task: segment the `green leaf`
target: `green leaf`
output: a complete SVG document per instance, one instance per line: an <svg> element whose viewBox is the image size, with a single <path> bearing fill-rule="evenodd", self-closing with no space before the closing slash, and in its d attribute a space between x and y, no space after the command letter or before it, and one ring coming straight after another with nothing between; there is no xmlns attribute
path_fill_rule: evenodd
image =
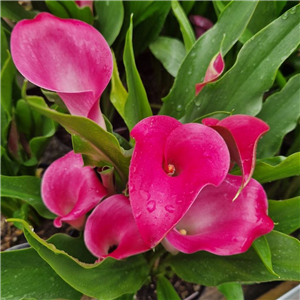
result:
<svg viewBox="0 0 300 300"><path fill-rule="evenodd" d="M190 23L184 11L177 0L173 0L175 1L171 1L171 4L172 10L179 23L181 32L183 37L185 47L187 52L191 49L196 40L194 32Z"/></svg>
<svg viewBox="0 0 300 300"><path fill-rule="evenodd" d="M275 223L275 230L279 231L286 234L290 234L296 230L300 228L300 213L299 215L300 207L300 197L290 198L292 199L282 200L269 200L269 210L268 214Z"/></svg>
<svg viewBox="0 0 300 300"><path fill-rule="evenodd" d="M34 249L24 249L24 250L1 252L1 293L2 299L17 300L26 298L43 299L47 300L54 299L69 299L80 300L83 295L71 287L58 276L55 272L37 253Z"/></svg>
<svg viewBox="0 0 300 300"><path fill-rule="evenodd" d="M230 256L219 256L203 251L192 254L179 254L170 259L170 265L178 276L187 281L210 286L216 286L224 283L235 282L237 281L246 283L261 282L280 280L300 280L300 271L297 263L300 259L300 242L296 239L279 232L273 231L266 236L272 255L273 270L281 277L279 278L268 272L253 248L250 248L246 253Z"/></svg>
<svg viewBox="0 0 300 300"><path fill-rule="evenodd" d="M19 21L23 19L31 19L35 17L37 13L33 11L28 11L23 8L17 1L1 1L1 17L5 17L13 21Z"/></svg>
<svg viewBox="0 0 300 300"><path fill-rule="evenodd" d="M126 73L126 77L128 88L128 97L124 109L124 113L125 121L130 131L140 120L152 115L152 113L147 97L145 90L136 66L134 56L132 44L132 29L133 31L132 19L127 33L124 51L124 64Z"/></svg>
<svg viewBox="0 0 300 300"><path fill-rule="evenodd" d="M271 274L278 276L273 270L272 263L271 253L269 245L265 236L261 236L261 237L255 240L252 245L258 255L261 259L265 266Z"/></svg>
<svg viewBox="0 0 300 300"><path fill-rule="evenodd" d="M272 85L279 67L291 53L295 50L299 43L299 29L300 5L297 5L255 35L244 45L239 54L235 64L219 81L207 85L190 104L186 114L182 121L189 122L201 116L217 110L224 110L229 111L234 110L234 114L242 114L255 115L261 110L262 104L262 96Z"/></svg>
<svg viewBox="0 0 300 300"><path fill-rule="evenodd" d="M195 3L195 1L181 1L181 3L180 3L186 15L188 15L193 7Z"/></svg>
<svg viewBox="0 0 300 300"><path fill-rule="evenodd" d="M68 112L68 109L61 98L60 97L56 92L49 91L47 90L41 89L42 92L47 99L48 100L58 105L63 111Z"/></svg>
<svg viewBox="0 0 300 300"><path fill-rule="evenodd" d="M174 38L166 37L158 37L154 42L149 45L149 47L154 56L161 62L166 70L174 77L176 77L179 69L181 65L186 54L185 47L181 41Z"/></svg>
<svg viewBox="0 0 300 300"><path fill-rule="evenodd" d="M220 50L220 46L222 43L222 54L225 55L240 37L248 23L257 4L255 1L232 1L226 8L213 28L208 31L197 40L192 48L185 58L179 70L173 86L169 94L163 99L164 103L162 108L160 114L165 115L169 115L179 119L185 114L184 107L193 100L195 96L195 85L200 82L201 82L204 77L209 64L212 59ZM235 23L231 21L235 19Z"/></svg>
<svg viewBox="0 0 300 300"><path fill-rule="evenodd" d="M2 24L1 25L1 69L8 57L8 52L7 54L8 48L8 44L7 40Z"/></svg>
<svg viewBox="0 0 300 300"><path fill-rule="evenodd" d="M128 94L124 87L120 78L119 75L117 64L114 53L113 54L113 70L111 82L111 87L110 100L122 118L125 119L124 110L125 106L128 96Z"/></svg>
<svg viewBox="0 0 300 300"><path fill-rule="evenodd" d="M36 235L25 221L16 219L11 219L8 221L16 221L22 223L24 227L24 233L28 242L39 254L55 271L59 276L71 286L86 295L100 299L113 299L126 293L134 293L141 287L148 275L149 269L145 259L140 255L132 257L119 261L111 258L107 258L100 263L90 265L79 261L71 257L64 251L58 250L57 248L43 240Z"/></svg>
<svg viewBox="0 0 300 300"><path fill-rule="evenodd" d="M120 32L123 23L124 15L124 10L122 1L95 1L94 3L96 12L97 14L97 18L94 25L101 33L104 37L109 45L112 45L115 40Z"/></svg>
<svg viewBox="0 0 300 300"><path fill-rule="evenodd" d="M270 164L271 160L259 160L256 162L256 166L252 177L261 183L264 183L273 181L288 177L300 175L300 152L296 152L298 153L293 154L288 157L283 159L280 163L273 165ZM237 172L233 173L236 174Z"/></svg>
<svg viewBox="0 0 300 300"><path fill-rule="evenodd" d="M172 285L168 279L163 275L158 275L157 278L157 296L158 300L171 300L169 299L176 300L180 300L180 298Z"/></svg>
<svg viewBox="0 0 300 300"><path fill-rule="evenodd" d="M30 106L42 114L56 121L66 128L70 133L78 136L81 140L81 148L82 154L90 157L93 162L97 162L96 166L102 166L107 165L114 166L116 171L122 179L125 184L128 177L130 158L124 149L120 147L117 139L110 133L106 131L94 122L86 118L82 117L62 114L52 109L48 108L43 99L39 97L27 97L26 99Z"/></svg>
<svg viewBox="0 0 300 300"><path fill-rule="evenodd" d="M17 174L19 170L19 164L14 161L11 160L5 148L1 145L1 172L4 176L5 175L13 176ZM1 112L3 111L2 109Z"/></svg>
<svg viewBox="0 0 300 300"><path fill-rule="evenodd" d="M260 158L271 157L278 151L285 135L296 127L300 114L300 107L299 103L300 95L300 73L290 79L283 89L279 92L270 96L264 104L260 112L257 117L265 121L270 127L270 129L259 142L257 150L257 157Z"/></svg>
<svg viewBox="0 0 300 300"><path fill-rule="evenodd" d="M242 286L241 288L241 284L233 282L229 283L224 283L218 286L217 287L220 292L225 296L226 300L244 300L244 296Z"/></svg>
<svg viewBox="0 0 300 300"><path fill-rule="evenodd" d="M88 7L80 7L76 5L75 1L54 1L50 0L52 1L45 1L46 4L51 13L58 17L63 18L71 18L80 20L89 24L93 24L94 19L93 16L91 9Z"/></svg>
<svg viewBox="0 0 300 300"><path fill-rule="evenodd" d="M45 206L42 200L40 192L41 187L41 179L36 177L30 176L7 176L1 175L1 197L16 198L24 201L34 207L39 214L44 217L50 219L54 219L55 215L50 212Z"/></svg>

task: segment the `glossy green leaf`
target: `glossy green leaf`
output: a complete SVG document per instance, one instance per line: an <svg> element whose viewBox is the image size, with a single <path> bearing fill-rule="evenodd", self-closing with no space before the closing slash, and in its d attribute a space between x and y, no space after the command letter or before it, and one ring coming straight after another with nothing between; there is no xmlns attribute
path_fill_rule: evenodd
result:
<svg viewBox="0 0 300 300"><path fill-rule="evenodd" d="M6 150L1 144L1 174L10 176L14 176L18 173L19 169L19 164L16 162L11 160L11 159L8 155ZM2 109L1 113L3 111Z"/></svg>
<svg viewBox="0 0 300 300"><path fill-rule="evenodd" d="M40 192L41 179L36 177L30 176L7 176L1 175L1 197L16 198L24 201L34 207L39 214L45 218L54 219L55 215L50 212L45 206L42 200Z"/></svg>
<svg viewBox="0 0 300 300"><path fill-rule="evenodd" d="M186 15L188 15L193 7L195 3L195 1L181 1L181 5Z"/></svg>
<svg viewBox="0 0 300 300"><path fill-rule="evenodd" d="M275 230L282 232L286 234L290 234L296 230L300 228L300 197L290 198L292 199L282 200L269 200L269 208L268 213L274 222L275 226Z"/></svg>
<svg viewBox="0 0 300 300"><path fill-rule="evenodd" d="M184 107L195 98L195 85L203 80L209 64L212 59L220 50L221 43L222 45L222 54L225 55L240 37L248 23L254 11L257 4L255 1L232 1L223 12L218 21L213 28L208 31L198 39L184 60L180 68L170 93L163 99L164 103L162 108L160 114L165 115L169 115L179 119L185 114ZM231 22L234 18L235 22Z"/></svg>
<svg viewBox="0 0 300 300"><path fill-rule="evenodd" d="M22 223L24 227L24 233L28 242L39 254L55 271L59 276L71 286L77 290L88 296L95 297L100 300L113 299L126 293L134 293L140 288L147 277L149 268L145 260L142 255L131 257L121 261L110 258L106 259L100 263L94 264L90 264L82 263L70 256L64 251L60 250L38 237L31 229L27 223L22 220L14 219L10 219L10 221L16 221Z"/></svg>
<svg viewBox="0 0 300 300"><path fill-rule="evenodd" d="M51 299L65 299L80 300L82 295L82 294L71 287L58 276L51 268L37 253L34 249L26 249L24 250L1 252L1 295L3 300L17 300L27 298L50 300Z"/></svg>
<svg viewBox="0 0 300 300"><path fill-rule="evenodd" d="M11 20L15 21L19 21L23 19L30 19L34 18L37 13L33 11L28 11L23 8L17 1L1 1L1 17L5 17Z"/></svg>
<svg viewBox="0 0 300 300"><path fill-rule="evenodd" d="M180 40L174 38L166 37L158 37L154 42L149 45L149 47L154 56L161 62L166 70L174 77L176 77L179 69L183 61L186 54L185 48L183 44Z"/></svg>
<svg viewBox="0 0 300 300"><path fill-rule="evenodd" d="M158 275L157 278L157 296L158 300L171 300L169 299L176 300L180 300L180 298L172 285L168 279L163 275Z"/></svg>
<svg viewBox="0 0 300 300"><path fill-rule="evenodd" d="M94 3L96 12L97 14L97 18L94 25L101 33L104 37L109 45L112 45L115 40L120 32L123 23L124 15L124 10L122 1L95 1Z"/></svg>
<svg viewBox="0 0 300 300"><path fill-rule="evenodd" d="M287 2L288 1L274 1L274 5L276 6L277 10L277 14L279 15L285 6Z"/></svg>
<svg viewBox="0 0 300 300"><path fill-rule="evenodd" d="M270 249L269 245L265 236L261 236L261 237L257 239L253 242L252 247L254 248L258 255L261 259L268 271L274 275L279 276L273 271L272 262L272 258Z"/></svg>
<svg viewBox="0 0 300 300"><path fill-rule="evenodd" d="M257 116L259 118L266 122L270 127L270 129L259 142L257 150L257 157L260 158L270 157L277 153L285 135L296 127L300 114L300 107L299 103L300 95L300 75L293 76L281 91L269 97L263 105L262 109Z"/></svg>
<svg viewBox="0 0 300 300"><path fill-rule="evenodd" d="M300 175L300 152L296 152L298 153L293 154L288 157L283 159L280 163L273 165L271 164L271 160L259 160L256 162L256 166L254 171L253 178L260 182L260 183L264 183L273 181L288 177Z"/></svg>
<svg viewBox="0 0 300 300"><path fill-rule="evenodd" d="M1 67L3 66L8 57L8 52L7 54L8 48L8 44L7 40L2 24L1 25Z"/></svg>
<svg viewBox="0 0 300 300"><path fill-rule="evenodd" d="M274 272L278 274L280 278L268 272L253 248L250 248L246 253L230 256L219 256L203 251L188 255L184 254L179 254L170 259L170 265L178 276L187 281L210 286L214 286L222 284L236 281L245 283L260 282L279 280L300 280L300 271L297 263L300 259L300 243L297 239L278 232L274 231L265 236L268 242L271 250L273 267Z"/></svg>
<svg viewBox="0 0 300 300"><path fill-rule="evenodd" d="M191 49L196 40L194 32L190 23L184 11L177 0L175 0L171 2L171 4L172 10L179 23L180 27L180 30L182 34L186 51L187 52Z"/></svg>
<svg viewBox="0 0 300 300"><path fill-rule="evenodd" d="M80 20L85 22L89 24L93 24L94 19L90 8L88 7L80 7L76 5L75 1L54 1L50 0L52 1L45 1L46 4L51 13L58 17L63 18L71 18Z"/></svg>
<svg viewBox="0 0 300 300"><path fill-rule="evenodd" d="M58 105L63 111L68 112L68 110L66 106L63 101L57 93L50 91L42 89L41 90L42 92L47 99L48 100Z"/></svg>
<svg viewBox="0 0 300 300"><path fill-rule="evenodd" d="M124 110L125 106L128 96L128 94L122 83L122 82L119 76L118 68L114 53L113 54L113 70L111 82L111 89L110 98L111 102L114 106L122 118L125 119Z"/></svg>
<svg viewBox="0 0 300 300"><path fill-rule="evenodd" d="M111 165L115 167L115 169L124 182L127 182L128 173L130 158L122 147L121 148L116 138L110 133L104 130L94 122L86 118L82 117L62 114L52 109L48 108L43 99L39 97L27 97L26 99L30 106L42 114L50 118L64 126L70 133L79 136L82 142L81 147L85 146L87 149L82 148L84 155L89 156L92 161L97 162L97 166Z"/></svg>
<svg viewBox="0 0 300 300"><path fill-rule="evenodd" d="M225 296L226 300L244 300L244 296L242 286L241 288L241 284L234 282L230 282L232 283L224 283L218 286L217 287L220 292Z"/></svg>
<svg viewBox="0 0 300 300"><path fill-rule="evenodd" d="M132 43L132 34L133 26L131 21L126 38L125 46L124 51L124 64L126 73L126 77L128 89L128 97L125 104L124 111L125 121L130 131L139 121L145 118L152 115L152 112L148 100L147 95L142 82L140 76L136 67L133 50Z"/></svg>
<svg viewBox="0 0 300 300"><path fill-rule="evenodd" d="M285 60L296 48L300 42L299 31L300 5L297 5L252 37L242 48L235 64L221 79L214 83L208 84L189 105L185 117L181 119L184 122L189 122L201 116L212 112L216 110L224 110L229 111L234 110L234 114L242 114L255 115L261 110L262 104L262 97L265 91L269 89L272 85L279 67Z"/></svg>

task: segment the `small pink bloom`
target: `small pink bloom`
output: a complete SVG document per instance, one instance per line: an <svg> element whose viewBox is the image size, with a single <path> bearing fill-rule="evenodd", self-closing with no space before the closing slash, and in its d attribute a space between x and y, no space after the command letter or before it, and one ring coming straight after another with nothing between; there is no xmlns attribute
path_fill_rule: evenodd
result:
<svg viewBox="0 0 300 300"><path fill-rule="evenodd" d="M70 19L61 19L47 13L40 13L34 20L23 20L18 23L13 30L11 36L11 47L12 55L15 65L23 76L36 85L49 90L57 92L64 102L71 114L90 118L101 126L106 129L104 120L100 110L99 101L102 93L110 80L112 72L112 55L109 46L103 37L95 28L81 21Z"/></svg>
<svg viewBox="0 0 300 300"><path fill-rule="evenodd" d="M242 171L243 175L242 187L245 187L251 178L255 167L256 153L257 144L262 135L266 133L269 129L269 126L264 122L258 118L246 115L232 115L220 121L212 118L203 119L202 123L216 130L223 138L226 142L229 149L232 160L236 162Z"/></svg>
<svg viewBox="0 0 300 300"><path fill-rule="evenodd" d="M228 175L222 184L218 187L208 186L203 189L189 210L172 231L166 237L167 242L166 244L169 249L174 251L173 247L178 250L185 253L192 253L203 250L219 255L232 255L244 252L248 250L254 240L261 236L270 232L274 228L274 223L267 215L268 204L266 195L261 185L252 178L249 183L233 203L232 200L241 185L242 178L239 176Z"/></svg>
<svg viewBox="0 0 300 300"><path fill-rule="evenodd" d="M41 191L43 200L47 208L52 212L58 216L54 221L54 225L61 228L62 222L66 222L79 229L83 227L86 217L86 213L92 209L106 196L107 192L105 188L102 185L93 169L89 167L84 167L81 155L72 151L67 154L50 165L43 177Z"/></svg>
<svg viewBox="0 0 300 300"><path fill-rule="evenodd" d="M200 124L182 124L174 118L163 116L155 116L144 119L135 126L131 133L136 142L131 162L129 176L129 189L131 205L136 222L142 237L147 245L153 249L180 220L191 206L201 190L207 185L211 184L217 186L223 181L227 174L230 162L228 149L224 141L216 131Z"/></svg>
<svg viewBox="0 0 300 300"><path fill-rule="evenodd" d="M75 2L78 6L79 7L90 7L90 8L93 13L93 1L75 1Z"/></svg>
<svg viewBox="0 0 300 300"><path fill-rule="evenodd" d="M197 39L202 35L209 29L214 25L210 20L202 16L198 15L190 15L189 18L190 21L194 26L196 37Z"/></svg>
<svg viewBox="0 0 300 300"><path fill-rule="evenodd" d="M117 259L121 259L147 251L149 248L142 240L133 216L129 200L123 195L114 195L101 202L93 211L87 220L84 233L84 239L87 247L93 255L99 258L99 260L109 256Z"/></svg>
<svg viewBox="0 0 300 300"><path fill-rule="evenodd" d="M195 89L196 87L196 95L198 95L202 89L203 89L206 84L216 81L218 78L222 73L225 67L225 66L221 53L220 53L215 56L214 56L209 65L205 75L204 81L201 83L196 84Z"/></svg>

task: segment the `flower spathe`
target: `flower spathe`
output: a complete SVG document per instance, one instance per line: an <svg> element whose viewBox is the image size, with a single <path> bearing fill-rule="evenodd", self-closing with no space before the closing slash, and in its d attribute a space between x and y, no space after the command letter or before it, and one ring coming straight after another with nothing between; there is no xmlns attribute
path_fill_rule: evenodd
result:
<svg viewBox="0 0 300 300"><path fill-rule="evenodd" d="M41 189L42 198L44 203L49 210L58 216L54 221L54 225L61 228L62 222L66 222L79 229L82 229L86 219L86 213L92 209L106 196L107 192L105 188L102 185L93 169L90 167L84 167L81 154L76 154L72 151L51 164L46 171L43 177Z"/></svg>
<svg viewBox="0 0 300 300"><path fill-rule="evenodd" d="M228 175L219 187L208 186L203 189L189 210L171 232L166 237L167 241L176 249L185 253L192 253L203 250L219 255L232 255L244 252L248 250L254 240L259 237L270 232L274 228L274 223L267 215L268 204L266 195L261 185L253 179L249 181L248 185L244 188L235 201L231 201L241 186L242 176Z"/></svg>
<svg viewBox="0 0 300 300"><path fill-rule="evenodd" d="M218 133L209 127L199 124L182 124L173 118L165 116L155 116L144 119L135 126L131 133L136 142L131 162L129 176L129 186L130 200L134 217L142 237L147 245L153 249L181 219L195 200L201 190L207 185L211 184L217 186L225 179L229 168L230 159L228 150L224 141Z"/></svg>
<svg viewBox="0 0 300 300"><path fill-rule="evenodd" d="M18 23L13 30L11 36L11 45L12 57L17 68L24 77L36 85L48 90L57 92L67 107L71 114L89 118L99 124L101 127L106 128L99 104L100 97L105 88L110 80L113 66L112 59L112 55L109 46L101 34L93 27L79 20L67 19L60 19L48 13L39 13L34 20L23 20Z"/></svg>
<svg viewBox="0 0 300 300"><path fill-rule="evenodd" d="M86 7L86 6L90 8L93 13L93 1L75 1L75 2L78 6L79 7Z"/></svg>

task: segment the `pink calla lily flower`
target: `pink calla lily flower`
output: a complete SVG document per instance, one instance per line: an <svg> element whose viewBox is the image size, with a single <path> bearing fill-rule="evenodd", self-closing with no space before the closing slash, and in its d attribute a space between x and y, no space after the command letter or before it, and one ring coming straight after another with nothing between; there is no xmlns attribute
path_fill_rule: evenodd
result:
<svg viewBox="0 0 300 300"><path fill-rule="evenodd" d="M172 231L167 235L166 239L168 243L181 252L188 253L192 253L203 250L219 255L232 255L244 252L249 249L253 241L257 238L270 232L274 228L274 223L267 215L268 204L266 195L261 185L252 178L249 183L234 202L231 201L239 189L242 180L241 176L228 175L221 185L217 187L212 186L208 186L203 189L189 210Z"/></svg>
<svg viewBox="0 0 300 300"><path fill-rule="evenodd" d="M194 25L194 28L197 40L200 36L201 36L209 29L215 25L210 20L202 16L198 15L190 15L189 18L190 22Z"/></svg>
<svg viewBox="0 0 300 300"><path fill-rule="evenodd" d="M216 130L223 138L226 142L229 149L232 160L236 162L242 171L243 177L241 188L245 187L250 180L255 167L256 153L257 144L262 135L266 133L269 129L269 126L264 122L258 118L246 115L233 115L221 120L210 118L203 119L202 123Z"/></svg>
<svg viewBox="0 0 300 300"><path fill-rule="evenodd" d="M54 221L54 226L61 227L63 222L69 223L76 228L82 229L86 219L86 214L92 209L106 196L107 192L105 188L102 185L93 169L89 167L84 167L82 158L80 154L76 154L72 151L69 153L52 163L46 171L43 177L41 189L41 192L44 203L49 210L58 216Z"/></svg>
<svg viewBox="0 0 300 300"><path fill-rule="evenodd" d="M144 242L141 237L134 219L128 198L123 195L113 195L102 202L96 207L88 218L86 223L84 235L85 244L92 254L100 259L108 257L112 257L117 259L121 259L147 251L149 248Z"/></svg>
<svg viewBox="0 0 300 300"><path fill-rule="evenodd" d="M99 104L100 97L105 88L110 80L113 66L111 50L103 37L96 29L89 25L78 20L68 19L61 19L47 13L41 13L32 20L23 20L18 23L13 30L11 36L11 45L12 57L17 68L23 76L36 85L48 90L57 92L63 101L71 114L89 118L97 123L105 129L106 128Z"/></svg>
<svg viewBox="0 0 300 300"><path fill-rule="evenodd" d="M220 52L216 56L214 56L209 65L205 75L204 81L201 83L196 84L195 89L196 87L196 95L198 95L204 87L207 84L216 81L218 78L222 73L224 71L225 65L223 58Z"/></svg>
<svg viewBox="0 0 300 300"><path fill-rule="evenodd" d="M131 133L136 142L131 162L129 176L129 194L134 217L142 237L147 245L153 249L180 220L188 210L202 189L207 185L211 184L217 186L224 180L228 172L230 162L229 151L222 137L215 130L200 124L182 124L175 119L167 116L153 116L143 120L134 127Z"/></svg>
<svg viewBox="0 0 300 300"><path fill-rule="evenodd" d="M90 7L90 8L93 13L93 1L75 1L75 2L78 6L79 7Z"/></svg>

